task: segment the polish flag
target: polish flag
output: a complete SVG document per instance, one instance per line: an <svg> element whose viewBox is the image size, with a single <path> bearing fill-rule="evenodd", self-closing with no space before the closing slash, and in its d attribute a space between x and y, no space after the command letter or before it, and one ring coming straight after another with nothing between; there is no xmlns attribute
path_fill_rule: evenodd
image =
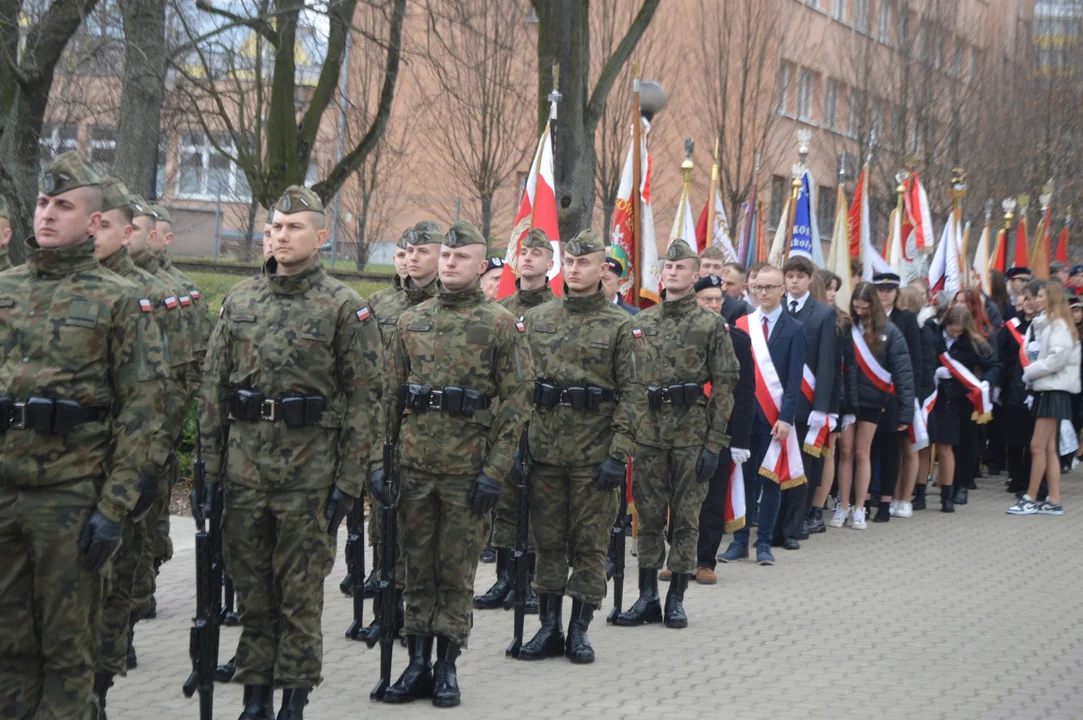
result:
<svg viewBox="0 0 1083 720"><path fill-rule="evenodd" d="M720 249L725 257L726 262L738 262L738 255L729 236L729 227L720 191L716 189L714 199L715 205L714 226L709 233L707 228L710 198L705 204L698 221L695 230L697 252L701 253L709 245Z"/></svg>
<svg viewBox="0 0 1083 720"><path fill-rule="evenodd" d="M920 181L919 175L915 172L907 181L907 187L904 196L905 207L910 223L914 228L913 232L919 254L932 252L935 245L934 231L928 197L925 190Z"/></svg>
<svg viewBox="0 0 1083 720"><path fill-rule="evenodd" d="M959 241L961 232L953 213L948 216L940 242L936 248L929 270L928 279L931 295L943 291L956 292L961 289L959 258Z"/></svg>

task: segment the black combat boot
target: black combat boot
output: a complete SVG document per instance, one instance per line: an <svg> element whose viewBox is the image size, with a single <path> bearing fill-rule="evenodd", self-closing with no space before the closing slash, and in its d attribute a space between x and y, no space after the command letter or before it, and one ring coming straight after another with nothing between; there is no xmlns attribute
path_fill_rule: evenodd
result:
<svg viewBox="0 0 1083 720"><path fill-rule="evenodd" d="M811 507L808 513L807 525L808 533L815 534L826 532L826 526L823 519L823 509L820 507Z"/></svg>
<svg viewBox="0 0 1083 720"><path fill-rule="evenodd" d="M671 628L687 628L688 622L683 605L684 595L688 585L689 575L682 573L674 573L671 579L670 587L666 597L664 619L665 626Z"/></svg>
<svg viewBox="0 0 1083 720"><path fill-rule="evenodd" d="M968 486L964 483L959 483L954 485L953 502L957 505L966 505L968 502Z"/></svg>
<svg viewBox="0 0 1083 720"><path fill-rule="evenodd" d="M234 655L227 663L216 666L215 674L215 681L222 683L230 683L236 671L236 659Z"/></svg>
<svg viewBox="0 0 1083 720"><path fill-rule="evenodd" d="M916 511L926 509L926 484L916 484L914 488L914 493L912 501L912 510Z"/></svg>
<svg viewBox="0 0 1083 720"><path fill-rule="evenodd" d="M658 569L639 568L639 585L640 595L634 604L626 611L621 613L613 620L613 624L619 626L636 626L645 624L662 622L662 610L658 588Z"/></svg>
<svg viewBox="0 0 1083 720"><path fill-rule="evenodd" d="M408 703L416 699L431 698L433 691L432 657L433 637L429 636L407 635L409 658L409 664L394 685L387 689L382 701L393 704Z"/></svg>
<svg viewBox="0 0 1083 720"><path fill-rule="evenodd" d="M954 513L954 508L953 493L954 489L952 486L940 486L941 507L941 511L945 513Z"/></svg>
<svg viewBox="0 0 1083 720"><path fill-rule="evenodd" d="M98 699L98 713L95 720L107 720L106 709L106 697L108 689L113 685L113 675L105 673L95 673L93 684L93 693Z"/></svg>
<svg viewBox="0 0 1083 720"><path fill-rule="evenodd" d="M460 646L444 636L439 636L437 640L437 660L433 669L433 689L432 704L437 707L446 708L459 706L461 702L461 695L457 681L456 667L455 663L461 652Z"/></svg>
<svg viewBox="0 0 1083 720"><path fill-rule="evenodd" d="M269 685L249 685L245 689L244 709L238 720L274 720L273 695L273 688Z"/></svg>
<svg viewBox="0 0 1083 720"><path fill-rule="evenodd" d="M156 608L156 599L153 594L150 600L149 609L141 615L140 619L149 620L155 619L157 617ZM156 573L157 575L157 568Z"/></svg>
<svg viewBox="0 0 1083 720"><path fill-rule="evenodd" d="M485 594L473 597L473 606L477 609L496 609L505 605L506 598L512 593L513 585L512 576L511 550L503 548L496 550L496 582Z"/></svg>
<svg viewBox="0 0 1083 720"><path fill-rule="evenodd" d="M276 720L303 720L303 714L304 708L307 704L311 688L301 688L287 689L283 690L282 701L281 707Z"/></svg>
<svg viewBox="0 0 1083 720"><path fill-rule="evenodd" d="M586 664L593 663L595 659L595 654L589 640L587 631L597 606L581 602L577 599L573 599L565 651L565 655L574 664Z"/></svg>
<svg viewBox="0 0 1083 720"><path fill-rule="evenodd" d="M129 626L128 647L125 660L126 666L128 670L137 668L137 655L134 646L134 626L139 619L137 615L129 615Z"/></svg>
<svg viewBox="0 0 1083 720"><path fill-rule="evenodd" d="M518 659L525 660L538 660L565 655L565 640L562 621L562 605L563 595L544 593L539 596L539 608L541 627L531 640L526 643L521 647Z"/></svg>

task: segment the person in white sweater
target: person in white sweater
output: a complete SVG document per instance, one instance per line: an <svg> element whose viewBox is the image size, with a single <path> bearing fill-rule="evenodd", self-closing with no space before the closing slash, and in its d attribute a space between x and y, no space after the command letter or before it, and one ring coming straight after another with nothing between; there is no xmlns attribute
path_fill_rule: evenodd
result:
<svg viewBox="0 0 1083 720"><path fill-rule="evenodd" d="M1081 350L1078 332L1072 317L1063 286L1054 279L1043 283L1037 293L1038 315L1028 329L1024 341L1029 362L1023 370L1024 379L1034 396L1033 407L1035 422L1031 444L1032 464L1028 491L1007 512L1014 515L1064 515L1060 500L1060 464L1057 444L1060 421L1072 418L1071 394L1081 392L1080 364ZM1035 501L1043 475L1047 480L1048 497L1040 503Z"/></svg>

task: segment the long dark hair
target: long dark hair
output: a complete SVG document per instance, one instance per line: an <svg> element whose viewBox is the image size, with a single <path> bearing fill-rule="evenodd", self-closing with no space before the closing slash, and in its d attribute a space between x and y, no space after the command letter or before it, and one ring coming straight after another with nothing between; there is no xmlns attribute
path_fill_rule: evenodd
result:
<svg viewBox="0 0 1083 720"><path fill-rule="evenodd" d="M977 330L972 313L966 306L955 305L948 310L944 317L943 326L946 330L947 326L959 324L963 326L965 334L974 350L981 356L987 358L992 354L992 349L984 336Z"/></svg>
<svg viewBox="0 0 1083 720"><path fill-rule="evenodd" d="M994 329L984 309L984 299L981 293L975 288L967 288L956 292L956 297L962 293L964 303L971 313L973 324L979 333L985 337L989 337L993 333Z"/></svg>
<svg viewBox="0 0 1083 720"><path fill-rule="evenodd" d="M828 270L820 269L814 272L812 286L814 289L819 281L824 291L823 297L816 297L814 292L813 297L826 305L826 289L834 284L836 288L836 292L841 289L841 278L836 274ZM833 302L829 307L836 312L836 328L841 337L844 332L849 332L849 317L846 311L837 307Z"/></svg>
<svg viewBox="0 0 1083 720"><path fill-rule="evenodd" d="M887 320L876 289L870 282L859 282L854 289L851 299L850 310L851 322L854 326L861 322L864 338L870 350L876 356L879 352L882 338ZM869 303L870 312L869 317L863 319L858 316L853 306L854 300L861 300Z"/></svg>
<svg viewBox="0 0 1083 720"><path fill-rule="evenodd" d="M994 269L990 271L990 299L1002 312L1006 310L1010 301L1010 297L1007 288L1007 283L1004 274L998 270Z"/></svg>

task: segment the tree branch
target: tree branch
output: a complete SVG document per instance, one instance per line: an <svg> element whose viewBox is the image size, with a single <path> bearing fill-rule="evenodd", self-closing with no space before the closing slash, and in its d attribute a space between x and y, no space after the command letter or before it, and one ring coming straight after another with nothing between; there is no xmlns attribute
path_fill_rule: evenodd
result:
<svg viewBox="0 0 1083 720"><path fill-rule="evenodd" d="M269 42L276 47L278 46L278 35L274 28L263 18L249 18L212 5L208 0L196 0L196 8L224 18L235 24L249 27L260 34Z"/></svg>
<svg viewBox="0 0 1083 720"><path fill-rule="evenodd" d="M624 37L604 66L593 91L585 113L584 124L588 132L593 132L604 111L609 92L623 67L649 25L661 0L645 0Z"/></svg>
<svg viewBox="0 0 1083 720"><path fill-rule="evenodd" d="M345 50L351 23L358 0L346 0L339 5L328 9L328 16L330 24L326 57L315 89L298 128L303 146L310 149L314 146L320 123L320 119L337 91L340 77L345 59Z"/></svg>
<svg viewBox="0 0 1083 720"><path fill-rule="evenodd" d="M57 0L51 4L43 17L28 33L21 68L25 78L19 82L27 87L38 83L44 78L49 76L59 61L69 40L79 27L87 15L92 11L98 0Z"/></svg>

